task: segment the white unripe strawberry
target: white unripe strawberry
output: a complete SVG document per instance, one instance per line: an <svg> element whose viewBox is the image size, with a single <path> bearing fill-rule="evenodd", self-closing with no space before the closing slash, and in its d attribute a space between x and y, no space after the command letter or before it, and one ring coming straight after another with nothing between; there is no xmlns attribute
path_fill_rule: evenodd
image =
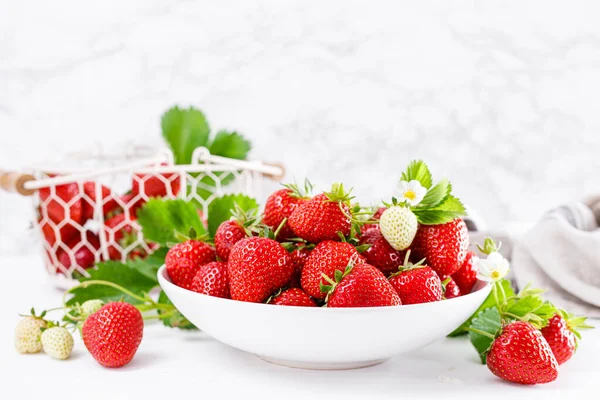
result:
<svg viewBox="0 0 600 400"><path fill-rule="evenodd" d="M36 353L42 350L42 344L40 340L42 333L42 329L47 326L46 321L41 318L33 316L27 316L18 323L15 330L15 346L18 352L23 354L30 353Z"/></svg>
<svg viewBox="0 0 600 400"><path fill-rule="evenodd" d="M70 355L74 344L73 338L70 332L64 327L53 327L43 331L41 338L41 342L45 353L56 359L63 360L67 359Z"/></svg>
<svg viewBox="0 0 600 400"><path fill-rule="evenodd" d="M390 206L381 216L379 223L381 233L391 247L397 250L405 250L411 245L417 232L418 224L417 218L413 212L407 207L398 205Z"/></svg>
<svg viewBox="0 0 600 400"><path fill-rule="evenodd" d="M88 300L84 302L81 306L81 312L82 316L86 317L94 313L100 309L104 304L105 303L101 300L97 299L92 299L94 300Z"/></svg>

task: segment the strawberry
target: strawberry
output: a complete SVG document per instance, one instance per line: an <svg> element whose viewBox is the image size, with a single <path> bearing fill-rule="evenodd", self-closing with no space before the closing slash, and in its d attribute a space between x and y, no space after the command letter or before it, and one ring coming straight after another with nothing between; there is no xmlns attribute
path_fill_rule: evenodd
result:
<svg viewBox="0 0 600 400"><path fill-rule="evenodd" d="M73 253L73 258L78 266L84 269L87 269L93 267L96 261L95 254L100 247L100 244L98 236L88 230L86 233L86 239L84 243L81 239L81 235L78 235L67 242L67 246L71 251L69 252L59 249L58 258L59 263L66 269L70 269L72 263L72 259L70 253ZM73 252L75 248L77 249Z"/></svg>
<svg viewBox="0 0 600 400"><path fill-rule="evenodd" d="M420 259L425 258L428 265L443 279L455 273L463 264L465 260L469 243L468 231L466 225L462 219L456 218L450 222L438 225L419 225L417 233L411 248L415 259Z"/></svg>
<svg viewBox="0 0 600 400"><path fill-rule="evenodd" d="M470 293L474 285L477 281L477 268L474 262L476 256L473 251L468 251L464 261L462 265L458 271L451 275L454 282L459 286L461 294L466 294Z"/></svg>
<svg viewBox="0 0 600 400"><path fill-rule="evenodd" d="M93 218L97 200L96 195L96 182L83 182L83 191L85 195L82 199L82 205L83 221ZM109 188L98 183L101 191L101 195L102 215L106 215L118 208L118 204L114 196Z"/></svg>
<svg viewBox="0 0 600 400"><path fill-rule="evenodd" d="M433 302L442 300L443 292L442 283L436 273L428 266L421 264L422 261L416 264L412 264L408 260L410 252L406 254L404 265L399 267L399 271L393 274L389 277L389 281L399 296L403 304L413 304Z"/></svg>
<svg viewBox="0 0 600 400"><path fill-rule="evenodd" d="M262 223L276 231L285 219L289 219L292 213L301 205L308 201L308 198L302 195L299 191L296 185L288 185L286 188L276 191L269 196L265 204ZM293 232L287 222L280 228L277 238L284 240L294 236Z"/></svg>
<svg viewBox="0 0 600 400"><path fill-rule="evenodd" d="M352 225L351 214L349 203L352 198L349 193L345 193L342 184L334 184L330 193L322 193L303 203L293 211L288 221L289 226L295 235L309 242L318 243L327 240L340 240L340 235L345 237L350 234Z"/></svg>
<svg viewBox="0 0 600 400"><path fill-rule="evenodd" d="M42 220L41 217L37 219L45 240L50 246L54 246L55 243L60 242L67 243L77 234L78 230L75 226L72 225L70 221L66 224L62 225L59 229L57 223L53 222L54 221Z"/></svg>
<svg viewBox="0 0 600 400"><path fill-rule="evenodd" d="M85 301L81 305L81 309L80 314L84 317L86 318L100 309L104 304L105 303L101 300L97 299L93 299Z"/></svg>
<svg viewBox="0 0 600 400"><path fill-rule="evenodd" d="M401 300L395 290L385 277L381 271L369 264L361 263L354 265L350 263L343 273L338 270L335 274L335 281L327 277L328 285L322 285L321 288L327 295L326 302L328 307L334 308L341 307L368 307L397 306L402 304Z"/></svg>
<svg viewBox="0 0 600 400"><path fill-rule="evenodd" d="M85 320L82 329L82 336L84 344L96 361L105 367L114 368L122 367L130 362L134 356L142 340L144 323L141 313L133 305L123 302L112 302L105 305Z"/></svg>
<svg viewBox="0 0 600 400"><path fill-rule="evenodd" d="M64 327L55 326L48 329L44 330L41 336L41 341L44 352L52 357L56 359L63 360L69 358L74 344L73 338L70 332Z"/></svg>
<svg viewBox="0 0 600 400"><path fill-rule="evenodd" d="M405 250L410 246L417 232L418 224L417 218L413 212L408 207L400 205L393 205L382 213L379 223L379 227L383 236L393 249L398 250Z"/></svg>
<svg viewBox="0 0 600 400"><path fill-rule="evenodd" d="M217 255L223 261L227 261L232 247L235 243L244 238L249 236L244 228L235 220L229 220L221 223L217 229L214 237L214 241Z"/></svg>
<svg viewBox="0 0 600 400"><path fill-rule="evenodd" d="M39 189L40 205L41 210L54 222L59 223L65 220L81 225L84 223L82 205L82 200L77 183L68 183L70 184L59 185L52 188L47 187ZM54 189L54 195L52 192Z"/></svg>
<svg viewBox="0 0 600 400"><path fill-rule="evenodd" d="M149 173L147 174L135 174L132 183L132 193L136 195L139 194L146 200L151 197L166 197L164 196L175 197L178 195L180 187L180 176L176 173ZM163 163L163 166L168 165Z"/></svg>
<svg viewBox="0 0 600 400"><path fill-rule="evenodd" d="M311 307L316 307L316 303L300 288L290 288L275 295L270 298L266 303L277 305L288 306Z"/></svg>
<svg viewBox="0 0 600 400"><path fill-rule="evenodd" d="M387 210L387 207L379 207L374 213L371 217L370 220L377 221L379 221L384 211ZM361 228L361 233L364 233L363 234L367 231L372 229L376 229L379 230L379 224L377 223L371 223L367 224L364 224Z"/></svg>
<svg viewBox="0 0 600 400"><path fill-rule="evenodd" d="M330 278L333 278L336 270L343 272L350 262L364 262L364 259L352 245L346 242L325 241L318 244L311 252L308 256L302 269L301 278L301 287L312 297L320 300L325 299L326 294L321 292L320 285L326 283L323 277L323 273Z"/></svg>
<svg viewBox="0 0 600 400"><path fill-rule="evenodd" d="M146 200L139 195L134 193L128 193L123 195L119 199L119 203L123 204L122 205L122 212L128 211L130 216L136 216L137 210L145 204Z"/></svg>
<svg viewBox="0 0 600 400"><path fill-rule="evenodd" d="M581 337L577 329L592 328L585 323L586 317L576 317L568 313L563 310L559 310L559 313L550 318L547 326L541 329L541 333L548 343L558 363L562 364L570 359L576 350L577 344L577 339Z"/></svg>
<svg viewBox="0 0 600 400"><path fill-rule="evenodd" d="M290 253L294 269L294 273L288 285L291 288L296 287L301 288L300 278L301 279L302 270L306 261L313 248L312 247L308 247L304 244L298 244L294 250Z"/></svg>
<svg viewBox="0 0 600 400"><path fill-rule="evenodd" d="M32 315L23 318L17 325L15 329L15 336L14 341L15 347L19 353L25 354L30 353L37 353L42 350L42 345L41 341L42 329L47 327L47 323L43 318L43 316L36 316L32 308Z"/></svg>
<svg viewBox="0 0 600 400"><path fill-rule="evenodd" d="M124 256L128 253L127 249L137 240L139 229L135 220L135 216L130 215L128 219L127 214L118 214L105 221L104 230L108 243L108 248L109 258L112 260L123 260Z"/></svg>
<svg viewBox="0 0 600 400"><path fill-rule="evenodd" d="M216 260L216 254L214 249L206 243L195 240L189 240L185 242L177 244L169 249L165 258L165 263L168 275L174 284L189 290L197 273L202 265L207 264Z"/></svg>
<svg viewBox="0 0 600 400"><path fill-rule="evenodd" d="M190 289L195 292L211 296L223 298L230 298L230 293L227 272L227 263L218 261L214 261L200 266L192 281Z"/></svg>
<svg viewBox="0 0 600 400"><path fill-rule="evenodd" d="M462 293L459 287L454 280L450 277L449 277L441 283L443 284L444 298L449 299L459 297L463 294Z"/></svg>
<svg viewBox="0 0 600 400"><path fill-rule="evenodd" d="M500 334L493 342L486 357L487 365L491 372L505 380L521 384L530 384L545 383L553 381L557 378L558 370L558 364L547 341L543 337L541 332L527 322L517 321L504 326Z"/></svg>
<svg viewBox="0 0 600 400"><path fill-rule="evenodd" d="M369 229L363 233L360 239L360 245L367 244L372 245L360 254L365 258L367 263L374 266L382 271L386 276L393 272L397 271L399 266L402 264L405 256L405 251L395 250L385 239L379 229Z"/></svg>
<svg viewBox="0 0 600 400"><path fill-rule="evenodd" d="M291 278L294 271L289 253L275 240L263 237L250 237L238 241L231 250L228 261L228 274L232 299L249 302L263 302L274 292L286 284Z"/></svg>

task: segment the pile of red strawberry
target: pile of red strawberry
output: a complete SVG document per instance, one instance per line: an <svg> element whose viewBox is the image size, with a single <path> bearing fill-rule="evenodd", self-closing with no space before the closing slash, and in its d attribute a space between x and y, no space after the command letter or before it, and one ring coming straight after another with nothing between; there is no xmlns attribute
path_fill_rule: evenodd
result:
<svg viewBox="0 0 600 400"><path fill-rule="evenodd" d="M138 241L138 227L135 221L137 210L151 197L177 196L181 182L176 174L168 173L158 174L135 174L132 180L131 190L123 195L116 194L108 187L95 182L69 183L49 188L43 188L39 190L38 220L47 244L46 249L49 259L54 263L58 273L69 269L74 261L80 268L85 269L92 267L96 261L96 256L100 248L99 234L104 234L108 245L108 259L116 260L144 258L153 244L131 246ZM104 225L101 233L94 227L88 229L87 221L95 218L95 210L98 204L101 208ZM101 199L97 198L96 188L99 186L101 193Z"/></svg>
<svg viewBox="0 0 600 400"><path fill-rule="evenodd" d="M382 235L377 221L386 208L379 208L367 221L358 218L365 213L351 203L352 199L341 185L334 185L332 191L309 197L300 192L293 184L273 193L267 200L262 218L254 221L234 219L222 223L215 234L214 245L200 241L192 240L176 245L169 250L165 262L170 278L177 285L203 294L243 301L295 306L360 307L392 306L436 301L468 293L477 279L472 260L472 253L468 253L468 232L465 224L459 217L441 225L420 225L410 250L395 250ZM415 261L425 258L428 265L408 262L409 254Z"/></svg>

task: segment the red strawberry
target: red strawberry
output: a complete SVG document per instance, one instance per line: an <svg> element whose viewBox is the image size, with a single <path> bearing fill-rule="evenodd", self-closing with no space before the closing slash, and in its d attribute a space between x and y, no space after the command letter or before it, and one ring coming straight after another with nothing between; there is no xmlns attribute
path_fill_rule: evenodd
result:
<svg viewBox="0 0 600 400"><path fill-rule="evenodd" d="M302 196L294 185L290 185L290 186L272 193L266 201L262 223L275 230L276 230L285 219L289 219L292 213L301 205L308 201L308 198ZM276 239L286 239L294 236L287 222L286 222L280 230Z"/></svg>
<svg viewBox="0 0 600 400"><path fill-rule="evenodd" d="M95 254L100 247L98 236L88 231L86 234L86 238L83 242L80 234L66 243L69 249L76 249L73 254L76 265L84 269L87 269L93 267L95 263ZM69 253L61 249L58 255L58 259L64 268L69 269L73 263Z"/></svg>
<svg viewBox="0 0 600 400"><path fill-rule="evenodd" d="M301 278L301 287L312 297L318 299L325 299L326 294L321 292L320 285L328 283L321 274L326 274L329 278L333 278L336 270L343 272L350 262L357 263L363 263L364 259L351 244L346 242L325 241L318 244L311 252L307 258L302 269Z"/></svg>
<svg viewBox="0 0 600 400"><path fill-rule="evenodd" d="M165 197L163 196L175 197L178 195L180 187L180 175L176 173L150 173L146 174L135 174L132 183L132 194L141 194L144 199L147 199L151 197ZM167 165L163 163L162 166Z"/></svg>
<svg viewBox="0 0 600 400"><path fill-rule="evenodd" d="M96 182L83 182L83 190L85 195L82 199L82 204L83 220L85 221L94 217L94 209L96 206ZM114 196L109 188L98 183L101 190L102 215L106 215L114 210L118 208L118 204Z"/></svg>
<svg viewBox="0 0 600 400"><path fill-rule="evenodd" d="M461 294L469 294L477 280L477 269L474 262L475 253L471 251L468 251L465 259L460 269L452 275L452 280L459 286Z"/></svg>
<svg viewBox="0 0 600 400"><path fill-rule="evenodd" d="M558 370L558 364L547 341L543 337L541 332L527 322L517 321L503 327L501 334L493 341L486 359L488 368L497 376L505 380L522 384L530 384L545 383L553 381L557 378Z"/></svg>
<svg viewBox="0 0 600 400"><path fill-rule="evenodd" d="M193 281L197 273L202 265L207 264L216 260L216 254L214 249L206 243L195 240L189 240L185 242L177 244L169 249L165 258L165 263L168 274L172 282L176 285L186 289L190 289Z"/></svg>
<svg viewBox="0 0 600 400"><path fill-rule="evenodd" d="M370 219L374 220L379 221L381 216L383 213L387 208L388 207L379 207ZM369 230L374 229L379 230L379 225L375 223L376 224L364 224L361 228L361 233L364 233L363 234Z"/></svg>
<svg viewBox="0 0 600 400"><path fill-rule="evenodd" d="M238 241L231 250L228 260L228 273L232 299L249 302L264 302L275 291L285 285L290 280L293 273L293 267L289 253L277 241L263 237L250 237Z"/></svg>
<svg viewBox="0 0 600 400"><path fill-rule="evenodd" d="M294 269L294 273L288 285L291 288L296 287L300 288L301 284L300 282L302 270L308 256L313 249L303 244L300 244L290 253Z"/></svg>
<svg viewBox="0 0 600 400"><path fill-rule="evenodd" d="M229 283L227 273L227 263L223 262L215 261L200 266L196 274L193 279L190 289L195 292L205 294L211 296L223 298L230 298Z"/></svg>
<svg viewBox="0 0 600 400"><path fill-rule="evenodd" d="M443 282L444 294L444 298L449 299L459 297L463 294L462 293L459 287L454 280L450 277L449 277Z"/></svg>
<svg viewBox="0 0 600 400"><path fill-rule="evenodd" d="M135 216L131 215L127 218L126 214L118 214L105 221L104 230L108 244L108 248L109 258L112 260L123 260L123 259L131 249L128 249L131 245L136 242L139 229L135 221Z"/></svg>
<svg viewBox="0 0 600 400"><path fill-rule="evenodd" d="M425 258L428 265L443 279L451 275L461 268L464 262L469 244L468 231L466 225L462 219L457 218L452 221L445 224L435 225L419 225L418 231L412 244L411 249L416 260Z"/></svg>
<svg viewBox="0 0 600 400"><path fill-rule="evenodd" d="M59 185L54 187L54 195L51 188L47 187L39 189L40 203L40 207L48 216L50 220L59 223L66 219L82 226L83 222L82 202L77 183L68 183L70 184Z"/></svg>
<svg viewBox="0 0 600 400"><path fill-rule="evenodd" d="M78 229L74 226L70 224L70 222L58 228L57 227L58 224L52 221L42 221L41 217L37 219L45 240L50 246L54 246L57 241L65 243L72 239L77 233Z"/></svg>
<svg viewBox="0 0 600 400"><path fill-rule="evenodd" d="M398 294L403 304L414 304L439 301L442 300L443 292L442 284L439 277L430 267L418 263L414 264L408 262L409 253L408 252L404 265L400 267L399 271L391 275L389 279L390 283Z"/></svg>
<svg viewBox="0 0 600 400"><path fill-rule="evenodd" d="M130 362L134 356L142 340L144 323L141 313L133 305L123 302L112 302L105 305L87 318L82 327L82 336L85 346L97 362L105 367L114 368L122 367Z"/></svg>
<svg viewBox="0 0 600 400"><path fill-rule="evenodd" d="M381 270L386 276L393 272L397 271L404 259L406 252L395 250L384 238L379 229L369 229L363 233L360 240L360 244L370 244L371 246L360 254L366 259L368 264L372 265Z"/></svg>
<svg viewBox="0 0 600 400"><path fill-rule="evenodd" d="M402 304L401 300L393 287L380 270L368 264L361 263L353 266L350 264L343 273L341 271L336 273L335 281L331 280L330 285L325 285L321 288L328 293L327 300L327 306L331 308L340 307L368 307L397 306Z"/></svg>
<svg viewBox="0 0 600 400"><path fill-rule="evenodd" d="M217 255L223 261L227 261L230 252L233 245L243 238L248 237L246 230L235 220L229 220L221 223L216 232L214 237L214 241Z"/></svg>
<svg viewBox="0 0 600 400"><path fill-rule="evenodd" d="M316 303L300 288L291 288L273 296L268 302L270 304L286 306L313 307L316 307Z"/></svg>
<svg viewBox="0 0 600 400"><path fill-rule="evenodd" d="M320 194L305 202L293 211L288 221L289 226L295 235L309 242L318 243L327 240L340 240L339 233L346 237L350 234L352 222L350 218L351 214L349 203L351 197L345 192L341 184L337 184L332 187L332 192Z"/></svg>
<svg viewBox="0 0 600 400"><path fill-rule="evenodd" d="M585 323L587 317L576 317L560 309L558 314L554 315L548 322L547 326L541 329L541 333L547 341L558 363L562 364L570 359L577 347L577 339L581 337L577 329L586 329L592 327Z"/></svg>

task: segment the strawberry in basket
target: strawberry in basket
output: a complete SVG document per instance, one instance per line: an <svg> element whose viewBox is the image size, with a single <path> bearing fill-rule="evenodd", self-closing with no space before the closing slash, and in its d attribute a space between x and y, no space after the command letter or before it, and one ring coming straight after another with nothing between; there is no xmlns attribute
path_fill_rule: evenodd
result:
<svg viewBox="0 0 600 400"><path fill-rule="evenodd" d="M152 197L163 197L167 196L172 197L176 197L179 192L180 186L180 176L176 173L150 173L146 174L134 174L132 182L132 192L134 195L141 194L144 199ZM164 166L168 164L162 163L160 164Z"/></svg>

